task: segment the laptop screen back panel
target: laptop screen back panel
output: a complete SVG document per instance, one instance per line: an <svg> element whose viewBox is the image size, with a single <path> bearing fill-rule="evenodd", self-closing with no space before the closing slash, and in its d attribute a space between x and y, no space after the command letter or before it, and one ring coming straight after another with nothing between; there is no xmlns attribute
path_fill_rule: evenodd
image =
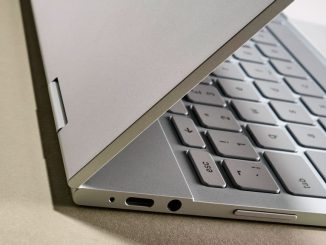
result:
<svg viewBox="0 0 326 245"><path fill-rule="evenodd" d="M291 1L253 0L175 1L171 0L157 1L114 0L110 1L99 0L95 1L65 0L48 1L32 0L35 21L47 78L50 88L54 80L59 88L61 107L64 111L65 122L58 132L68 182L71 187L77 187L81 184L117 154L179 99L185 94L247 39ZM52 98L52 107L57 102ZM230 47L230 41L235 40Z"/></svg>

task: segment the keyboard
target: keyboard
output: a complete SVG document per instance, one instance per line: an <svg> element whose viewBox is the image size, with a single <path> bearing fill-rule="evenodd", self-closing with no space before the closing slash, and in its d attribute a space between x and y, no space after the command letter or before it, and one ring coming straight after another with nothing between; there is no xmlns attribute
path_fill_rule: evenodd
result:
<svg viewBox="0 0 326 245"><path fill-rule="evenodd" d="M234 188L245 191L263 192L277 195L283 192L296 196L304 196L318 198L326 198L326 161L326 99L325 95L326 87L323 81L317 81L311 74L278 39L268 26L267 26L241 47L197 86L171 108L163 117L168 119L178 139L179 144L184 147L189 163L193 168L200 184L213 188Z"/></svg>

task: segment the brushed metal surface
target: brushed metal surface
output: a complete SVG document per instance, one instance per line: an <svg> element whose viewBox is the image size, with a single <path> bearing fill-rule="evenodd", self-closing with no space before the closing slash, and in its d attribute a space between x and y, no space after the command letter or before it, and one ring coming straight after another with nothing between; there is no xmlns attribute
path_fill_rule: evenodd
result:
<svg viewBox="0 0 326 245"><path fill-rule="evenodd" d="M180 198L193 198L170 146L158 120L146 130L130 144L118 155L100 170L81 187L103 190L108 190L120 192L133 193L138 197L138 195L174 196Z"/></svg>

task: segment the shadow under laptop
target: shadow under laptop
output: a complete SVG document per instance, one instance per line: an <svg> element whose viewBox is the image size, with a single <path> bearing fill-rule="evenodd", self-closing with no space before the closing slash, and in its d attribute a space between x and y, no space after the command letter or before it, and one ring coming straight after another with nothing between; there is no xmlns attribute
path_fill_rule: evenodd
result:
<svg viewBox="0 0 326 245"><path fill-rule="evenodd" d="M243 243L250 242L255 236L259 237L261 232L269 230L272 237L277 225L273 224L265 224L253 222L237 222L226 220L207 218L150 213L124 211L107 209L77 206L73 203L69 187L67 185L63 162L56 132L54 122L46 81L45 75L31 10L30 2L25 0L21 0L21 6L25 30L25 35L28 47L28 51L33 81L33 86L37 107L37 115L43 150L47 171L54 210L74 219L84 223L98 228L109 234L112 233L121 237L138 243L149 244L214 244ZM283 225L282 229L278 229L275 235L282 237L281 231L285 235L296 229L290 226ZM229 233L237 231L237 235Z"/></svg>

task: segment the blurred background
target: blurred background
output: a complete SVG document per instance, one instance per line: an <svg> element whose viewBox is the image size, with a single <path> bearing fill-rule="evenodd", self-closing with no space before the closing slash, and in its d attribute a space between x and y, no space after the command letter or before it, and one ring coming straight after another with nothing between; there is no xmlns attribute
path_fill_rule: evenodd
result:
<svg viewBox="0 0 326 245"><path fill-rule="evenodd" d="M294 2L283 12L288 16L291 21L305 36L319 51L326 58L326 0L294 0Z"/></svg>
<svg viewBox="0 0 326 245"><path fill-rule="evenodd" d="M324 0L295 0L284 12L292 18L299 21L304 21L312 23L319 25L326 25L326 13L325 15L326 7L326 1Z"/></svg>

